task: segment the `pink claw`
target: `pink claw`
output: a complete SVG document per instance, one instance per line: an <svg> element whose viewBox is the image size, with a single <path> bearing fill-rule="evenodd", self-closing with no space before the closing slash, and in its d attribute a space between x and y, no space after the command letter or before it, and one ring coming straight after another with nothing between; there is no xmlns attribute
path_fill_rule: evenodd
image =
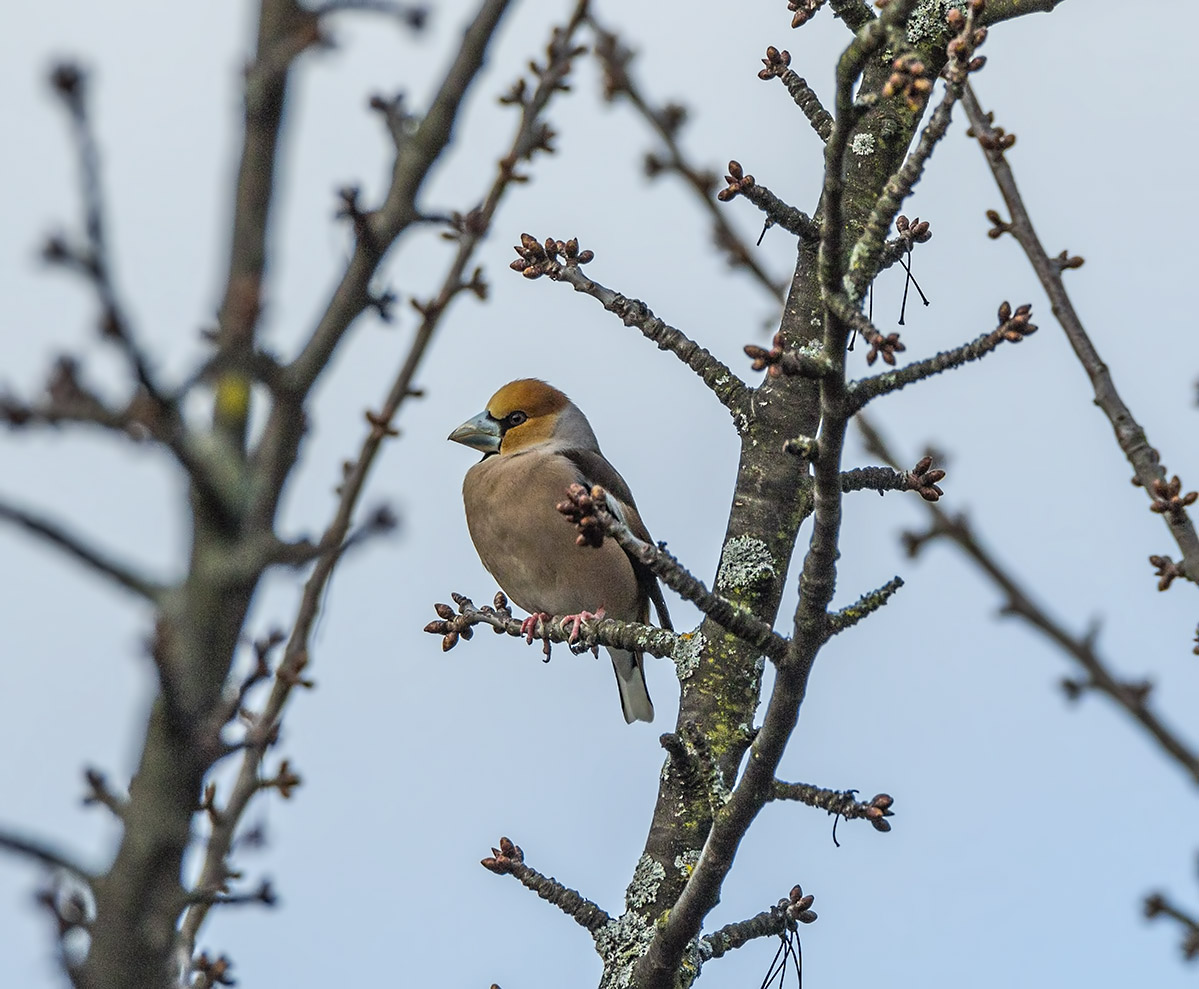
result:
<svg viewBox="0 0 1199 989"><path fill-rule="evenodd" d="M552 616L544 612L535 612L522 621L520 632L526 637L527 644L532 644L536 627L539 621L543 621L548 622Z"/></svg>
<svg viewBox="0 0 1199 989"><path fill-rule="evenodd" d="M602 606L594 613L585 610L573 615L566 615L561 618L564 624L569 621L571 624L571 632L568 642L572 644L577 641L580 631L581 623L585 620L602 620L605 616L605 610Z"/></svg>

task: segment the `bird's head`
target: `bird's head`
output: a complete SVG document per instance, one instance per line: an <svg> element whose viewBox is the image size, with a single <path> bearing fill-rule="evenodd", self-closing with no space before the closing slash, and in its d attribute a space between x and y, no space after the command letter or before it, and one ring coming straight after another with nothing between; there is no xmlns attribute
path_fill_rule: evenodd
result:
<svg viewBox="0 0 1199 989"><path fill-rule="evenodd" d="M508 455L535 449L577 449L598 450L598 445L590 426L580 410L559 390L541 380L529 378L512 381L500 388L490 399L485 410L462 424L449 435L448 439L482 451L485 456L493 454Z"/></svg>

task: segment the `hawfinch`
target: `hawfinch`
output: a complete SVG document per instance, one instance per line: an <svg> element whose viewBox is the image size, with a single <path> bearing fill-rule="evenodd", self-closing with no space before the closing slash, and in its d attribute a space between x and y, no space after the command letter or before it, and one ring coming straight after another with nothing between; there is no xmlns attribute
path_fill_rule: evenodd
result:
<svg viewBox="0 0 1199 989"><path fill-rule="evenodd" d="M484 452L483 459L466 472L463 493L469 533L483 564L512 601L533 615L525 625L530 634L539 616L573 617L576 635L580 619L600 616L646 623L652 599L663 628L672 628L660 588L654 575L609 538L598 548L576 545L576 531L556 509L571 484L600 485L608 491L612 509L642 541L652 542L626 483L604 457L586 417L561 391L537 379L520 379L503 386L489 401L485 410L453 431L447 438ZM654 712L644 678L642 654L609 648L626 722L652 721Z"/></svg>

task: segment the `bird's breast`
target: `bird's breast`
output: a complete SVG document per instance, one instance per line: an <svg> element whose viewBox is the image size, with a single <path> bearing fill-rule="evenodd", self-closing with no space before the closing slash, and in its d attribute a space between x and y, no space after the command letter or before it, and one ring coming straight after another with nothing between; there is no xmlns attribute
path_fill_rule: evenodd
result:
<svg viewBox="0 0 1199 989"><path fill-rule="evenodd" d="M467 471L463 491L469 534L484 565L512 601L528 612L542 611L557 615L604 609L613 619L636 620L642 611L638 586L629 558L610 538L599 548L576 546L576 530L554 507L566 499L567 486L580 480L575 466L563 456L532 452L522 454L488 457Z"/></svg>

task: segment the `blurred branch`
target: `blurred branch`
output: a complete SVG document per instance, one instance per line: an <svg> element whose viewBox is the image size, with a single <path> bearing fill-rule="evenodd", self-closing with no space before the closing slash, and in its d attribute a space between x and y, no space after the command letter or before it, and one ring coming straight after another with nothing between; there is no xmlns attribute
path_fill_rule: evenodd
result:
<svg viewBox="0 0 1199 989"><path fill-rule="evenodd" d="M984 113L973 92L967 87L962 101L971 125L971 134L977 138L1011 216L1010 221L997 223L995 229L1012 234L1020 244L1050 300L1053 311L1091 382L1095 396L1095 403L1109 419L1120 447L1134 470L1138 482L1153 499L1156 485L1166 483L1167 474L1144 431L1118 393L1108 366L1103 362L1073 306L1062 280L1062 266L1048 256L1038 237L1004 153L1012 142L1012 138L993 126L991 116ZM1182 566L1191 582L1199 583L1199 535L1186 512L1163 512L1163 518L1183 555ZM1045 3L1044 9L1052 10L1056 3Z"/></svg>
<svg viewBox="0 0 1199 989"><path fill-rule="evenodd" d="M156 583L91 547L84 541L48 519L0 500L0 519L9 522L48 543L70 556L90 570L129 590L153 604L158 603L165 590L164 586Z"/></svg>
<svg viewBox="0 0 1199 989"><path fill-rule="evenodd" d="M321 540L321 546L340 546L345 542L367 480L385 439L395 434L392 424L405 400L417 394L413 383L440 322L454 299L463 292L485 293L477 270L468 281L464 275L476 249L488 233L493 216L509 187L521 179L515 167L546 147L546 129L541 116L554 95L565 90L565 81L578 50L573 42L587 5L581 0L564 26L555 27L533 92L520 99L520 117L509 148L498 163L496 175L479 207L454 219L454 237L458 246L436 297L417 306L422 318L406 357L380 409L366 413L369 429L355 460L345 465L336 511ZM277 675L257 720L264 733L278 725L294 687L302 683L301 672L308 662L311 634L339 556L336 552L321 553L305 586L280 666L288 675ZM258 789L259 772L265 748L262 744L246 747L234 786L225 803L221 826L214 828L205 848L199 883L212 883L224 873L237 826ZM468 36L468 43L445 79L439 100L455 92L459 99L468 80L461 78L468 67L479 68L486 38L495 28L504 5L485 4ZM182 938L190 951L208 910L207 904L195 904L186 912L182 927ZM399 111L396 105L376 98L371 106L389 116ZM397 156L395 182L399 182L401 156ZM448 121L441 136L448 141ZM335 307L331 306L324 319L330 319Z"/></svg>
<svg viewBox="0 0 1199 989"><path fill-rule="evenodd" d="M1146 897L1144 904L1144 915L1150 919L1165 917L1171 918L1179 924L1183 934L1181 946L1184 958L1188 961L1199 959L1199 919L1174 904L1163 893L1155 892Z"/></svg>
<svg viewBox="0 0 1199 989"><path fill-rule="evenodd" d="M146 353L136 339L119 302L114 282L104 220L104 208L99 155L87 102L88 83L86 74L74 64L64 62L55 67L51 75L52 87L68 111L79 166L86 241L84 247L72 247L63 237L51 237L43 250L43 258L49 263L62 265L79 271L93 286L101 306L100 328L102 337L116 345L125 358L135 378L155 404L167 411L171 407L151 374Z"/></svg>
<svg viewBox="0 0 1199 989"><path fill-rule="evenodd" d="M1199 753L1192 748L1149 707L1146 685L1123 682L1097 652L1094 632L1081 636L1073 634L1047 612L982 543L964 518L950 515L933 503L924 502L932 523L925 533L907 536L909 551L914 556L929 540L946 538L970 558L1004 596L1003 615L1016 615L1055 644L1084 670L1089 678L1084 685L1071 684L1067 692L1074 694L1085 688L1095 690L1107 696L1134 718L1194 783L1199 784ZM894 465L898 460L875 425L862 414L857 419L868 451Z"/></svg>
<svg viewBox="0 0 1199 989"><path fill-rule="evenodd" d="M90 885L93 878L91 873L76 863L71 857L42 841L22 836L4 829L0 828L0 849L37 862L48 867L62 870L69 873Z"/></svg>
<svg viewBox="0 0 1199 989"><path fill-rule="evenodd" d="M652 177L663 171L679 175L696 194L708 215L717 247L724 252L733 266L747 270L757 282L776 296L785 290L786 282L774 279L761 266L732 227L711 196L718 181L712 170L701 170L690 163L682 151L678 136L687 114L679 104L668 104L659 109L653 108L629 73L633 52L625 46L618 35L606 29L590 14L588 19L596 35L594 50L604 72L604 98L611 102L622 95L659 137L665 149L665 159L649 154L646 159L646 171Z"/></svg>

